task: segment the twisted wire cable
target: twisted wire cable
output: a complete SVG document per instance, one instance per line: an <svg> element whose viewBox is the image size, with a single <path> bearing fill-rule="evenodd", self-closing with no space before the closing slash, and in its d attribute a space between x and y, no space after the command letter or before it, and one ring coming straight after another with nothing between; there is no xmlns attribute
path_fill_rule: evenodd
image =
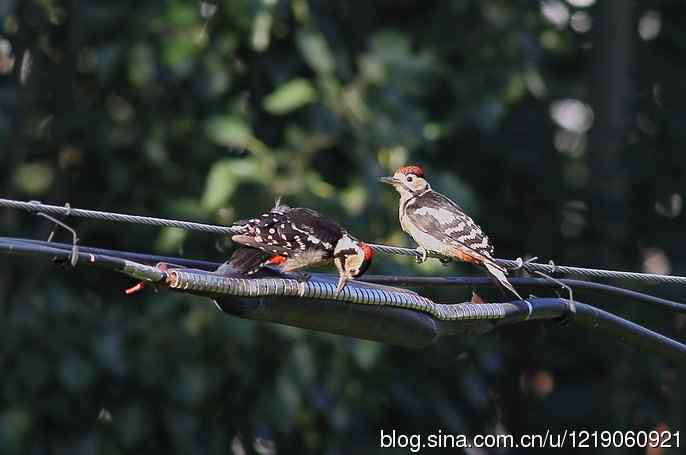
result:
<svg viewBox="0 0 686 455"><path fill-rule="evenodd" d="M534 272L538 271L548 274L562 274L596 278L619 279L657 283L686 284L686 277L680 276L609 270L590 268L559 265L552 263L547 264L517 260L496 258L496 262L512 271L521 269L530 272ZM417 256L417 253L415 249L376 244L369 244L374 250L386 254ZM434 258L442 258L442 256L432 252L427 255Z"/></svg>
<svg viewBox="0 0 686 455"><path fill-rule="evenodd" d="M219 234L234 234L240 232L239 229L223 226L177 220L109 212L74 208L67 206L61 206L49 205L36 201L20 201L5 199L0 199L0 207L4 207L25 210L34 213L44 213L67 216L71 216L109 221L177 228Z"/></svg>
<svg viewBox="0 0 686 455"><path fill-rule="evenodd" d="M24 210L33 213L45 213L57 215L81 217L100 220L177 228L226 235L241 233L239 228L161 218L82 209L44 204L37 201L20 201L0 198L0 207ZM664 283L686 285L686 277L678 276L578 267L558 265L552 263L546 264L527 261L497 258L496 262L511 270L524 270L530 272L542 272L548 274L562 274L582 277L629 280L650 283ZM414 256L418 254L415 249L379 244L368 244L374 251L382 254ZM434 258L442 258L442 256L430 251L427 256Z"/></svg>

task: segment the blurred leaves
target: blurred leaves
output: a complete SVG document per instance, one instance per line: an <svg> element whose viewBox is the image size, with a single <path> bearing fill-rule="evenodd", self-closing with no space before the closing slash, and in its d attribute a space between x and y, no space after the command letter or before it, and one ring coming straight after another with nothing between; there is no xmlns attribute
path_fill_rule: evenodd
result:
<svg viewBox="0 0 686 455"><path fill-rule="evenodd" d="M155 246L156 250L167 253L177 253L181 250L183 243L189 233L185 230L174 228L162 228Z"/></svg>
<svg viewBox="0 0 686 455"><path fill-rule="evenodd" d="M32 196L43 194L49 190L54 179L54 169L46 163L31 163L18 166L14 175L14 185L19 191Z"/></svg>
<svg viewBox="0 0 686 455"><path fill-rule="evenodd" d="M232 159L224 159L214 163L210 170L207 178L205 191L202 200L202 205L208 212L216 210L229 201L240 183L245 182L251 182L266 183L265 176L260 167L260 163L254 159L246 159L242 160Z"/></svg>
<svg viewBox="0 0 686 455"><path fill-rule="evenodd" d="M309 81L305 79L295 79L286 83L279 87L265 98L263 103L265 110L272 114L277 115L286 114L316 100L316 92Z"/></svg>
<svg viewBox="0 0 686 455"><path fill-rule="evenodd" d="M233 116L218 116L209 119L206 128L209 138L217 144L229 147L246 148L252 137L250 129L246 123L240 118Z"/></svg>
<svg viewBox="0 0 686 455"><path fill-rule="evenodd" d="M327 44L322 34L309 30L303 30L296 33L296 43L305 60L313 70L322 75L328 75L334 72L335 66L335 61Z"/></svg>

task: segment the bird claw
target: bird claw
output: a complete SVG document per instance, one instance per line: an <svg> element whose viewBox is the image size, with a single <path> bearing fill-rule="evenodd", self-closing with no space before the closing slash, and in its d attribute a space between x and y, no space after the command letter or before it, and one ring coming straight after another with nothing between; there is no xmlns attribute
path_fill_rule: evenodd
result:
<svg viewBox="0 0 686 455"><path fill-rule="evenodd" d="M417 247L416 250L417 255L416 259L416 263L420 264L424 263L427 259L428 255L428 253L426 249L422 247Z"/></svg>

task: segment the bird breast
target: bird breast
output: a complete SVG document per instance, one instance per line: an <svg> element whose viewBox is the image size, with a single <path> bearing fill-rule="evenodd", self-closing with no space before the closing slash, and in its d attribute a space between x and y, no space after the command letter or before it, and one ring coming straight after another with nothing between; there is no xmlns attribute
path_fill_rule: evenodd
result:
<svg viewBox="0 0 686 455"><path fill-rule="evenodd" d="M402 227L414 240L417 244L427 250L439 253L448 256L454 256L456 251L457 247L445 243L433 236L419 229L413 223L406 223L406 227Z"/></svg>

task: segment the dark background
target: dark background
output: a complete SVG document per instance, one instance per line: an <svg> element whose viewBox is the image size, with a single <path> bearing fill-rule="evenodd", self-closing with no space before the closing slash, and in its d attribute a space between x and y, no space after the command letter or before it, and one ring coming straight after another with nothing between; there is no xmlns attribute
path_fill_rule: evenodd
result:
<svg viewBox="0 0 686 455"><path fill-rule="evenodd" d="M372 242L412 245L397 224L397 195L375 181L406 162L423 164L434 187L454 198L486 228L500 258L534 255L563 264L686 275L683 205L686 133L686 3L681 1L565 0L344 1L269 0L201 2L184 0L113 1L0 0L0 196L88 208L226 224L270 207L277 194L293 205L314 207L339 219L355 234ZM540 433L565 429L682 430L686 421L685 372L654 355L632 349L602 333L551 323L522 324L481 337L447 339L426 350L415 351L223 316L206 300L147 290L128 298L121 292L133 282L112 274L85 269L68 270L38 260L3 258L0 267L0 452L28 454L211 453L407 453L407 449L379 449L379 430L413 433ZM73 219L83 245L224 260L232 245L208 234ZM656 308L580 292L577 299L611 310L681 340L686 338L686 319ZM433 261L418 267L410 257L378 257L371 273L479 273L472 268ZM9 209L0 211L0 234L44 239L51 229L47 221ZM441 301L466 301L471 290L428 292ZM685 301L684 289L673 287L636 288ZM615 449L612 453L646 453L644 449Z"/></svg>

